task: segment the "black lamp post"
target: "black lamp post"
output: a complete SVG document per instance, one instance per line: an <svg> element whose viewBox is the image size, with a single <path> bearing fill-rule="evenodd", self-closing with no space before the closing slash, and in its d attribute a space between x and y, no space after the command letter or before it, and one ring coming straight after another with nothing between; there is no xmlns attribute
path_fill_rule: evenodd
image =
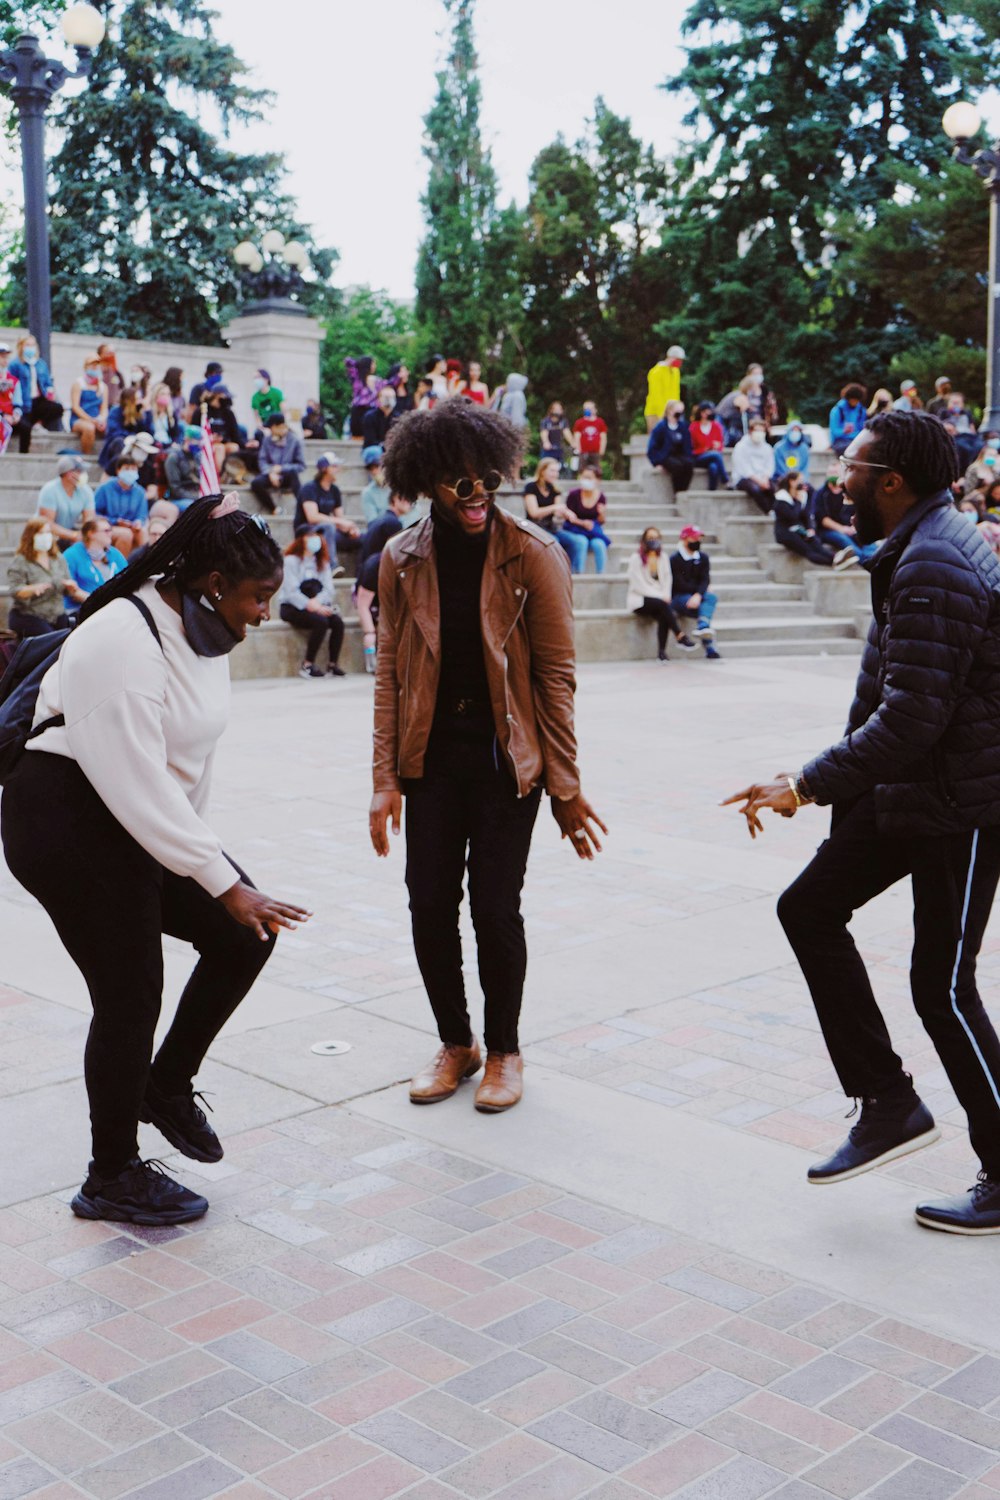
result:
<svg viewBox="0 0 1000 1500"><path fill-rule="evenodd" d="M24 194L28 316L28 327L37 339L42 357L50 363L51 307L46 175L44 144L45 116L52 98L66 81L89 76L92 53L104 36L105 21L98 11L88 4L76 4L62 18L62 31L79 58L76 71L71 71L61 62L46 58L38 39L29 33L20 35L12 48L0 52L0 84L6 84L18 111Z"/></svg>
<svg viewBox="0 0 1000 1500"><path fill-rule="evenodd" d="M286 241L280 230L270 230L263 235L260 250L249 240L242 240L233 250L234 260L240 269L242 286L247 298L241 309L243 315L277 312L285 315L306 316L306 310L295 298L305 287L302 272L308 261L308 251L299 240Z"/></svg>
<svg viewBox="0 0 1000 1500"><path fill-rule="evenodd" d="M956 160L971 167L982 179L990 195L990 227L987 353L987 406L981 426L982 431L1000 431L1000 311L997 304L1000 291L1000 148L987 146L976 149L970 143L981 127L981 118L975 106L967 101L958 101L946 110L942 121L945 132L955 143L953 154Z"/></svg>

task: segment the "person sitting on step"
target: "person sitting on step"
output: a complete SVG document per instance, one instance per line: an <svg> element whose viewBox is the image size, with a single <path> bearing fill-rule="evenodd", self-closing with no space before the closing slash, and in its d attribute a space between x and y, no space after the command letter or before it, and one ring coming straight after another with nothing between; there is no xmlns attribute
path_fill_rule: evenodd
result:
<svg viewBox="0 0 1000 1500"><path fill-rule="evenodd" d="M299 630L308 632L305 655L298 674L305 678L322 678L327 673L316 661L324 641L328 641L330 675L340 677L347 675L338 664L346 627L335 602L333 575L327 546L319 528L307 524L296 527L294 541L285 549L280 608L281 619Z"/></svg>
<svg viewBox="0 0 1000 1500"><path fill-rule="evenodd" d="M704 534L697 526L687 525L680 532L678 548L670 558L673 609L680 620L687 617L696 619L696 632L703 645L706 658L712 660L720 659L720 654L715 647L712 622L717 603L717 596L710 591L710 561L700 545Z"/></svg>
<svg viewBox="0 0 1000 1500"><path fill-rule="evenodd" d="M638 549L629 559L627 577L628 589L626 605L635 615L655 619L657 627L658 658L662 663L668 661L667 644L670 635L673 634L682 650L693 653L697 648L695 642L683 631L671 602L671 569L662 556L662 538L658 528L650 527L643 532Z"/></svg>
<svg viewBox="0 0 1000 1500"><path fill-rule="evenodd" d="M671 480L675 494L684 492L689 488L693 474L694 465L691 434L685 415L684 405L679 401L672 401L667 403L663 418L652 430L647 445L647 455L653 468L667 474Z"/></svg>

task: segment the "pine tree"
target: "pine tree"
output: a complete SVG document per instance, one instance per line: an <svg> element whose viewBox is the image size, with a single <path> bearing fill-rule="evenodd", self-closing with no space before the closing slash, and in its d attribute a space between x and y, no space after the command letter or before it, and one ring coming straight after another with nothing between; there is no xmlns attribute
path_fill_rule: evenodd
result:
<svg viewBox="0 0 1000 1500"><path fill-rule="evenodd" d="M437 95L425 119L424 153L430 163L427 186L421 201L427 226L416 267L417 315L429 342L446 355L483 361L496 353L511 322L518 292L510 271L521 224L516 209L498 208L498 184L489 149L483 143L480 121L481 88L474 34L474 0L443 0L453 28L445 67L437 74Z"/></svg>
<svg viewBox="0 0 1000 1500"><path fill-rule="evenodd" d="M892 277L877 274L855 282L836 275L837 256L874 232L908 172L928 182L946 175L948 149L939 121L948 101L984 84L1000 59L996 28L970 12L923 0L863 0L847 9L831 0L694 0L682 27L689 40L687 65L665 86L693 94L696 105L687 119L695 138L677 162L676 196L665 241L680 267L682 320L696 351L696 375L721 395L752 357L763 360L779 389L799 394L799 409L818 416L831 387L881 368L913 337L915 323L895 295ZM918 197L930 210L934 190Z"/></svg>
<svg viewBox="0 0 1000 1500"><path fill-rule="evenodd" d="M65 103L57 120L63 141L52 163L51 234L54 326L63 330L205 342L218 341L220 321L235 307L239 285L231 253L237 240L271 226L308 240L282 185L282 159L276 154L241 154L211 132L202 119L219 117L224 130L258 120L270 96L249 86L246 67L214 31L215 14L200 0L112 0L108 10L108 34L95 56L91 84ZM314 280L326 281L332 264L332 253L313 250Z"/></svg>

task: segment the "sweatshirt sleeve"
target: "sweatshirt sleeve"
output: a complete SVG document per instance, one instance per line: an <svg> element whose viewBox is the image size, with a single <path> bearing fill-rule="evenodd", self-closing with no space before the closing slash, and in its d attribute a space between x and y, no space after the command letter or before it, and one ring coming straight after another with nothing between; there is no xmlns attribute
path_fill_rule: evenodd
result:
<svg viewBox="0 0 1000 1500"><path fill-rule="evenodd" d="M120 657L118 663L108 660L60 675L65 731L72 756L120 824L153 858L176 875L195 879L213 898L219 896L239 879L218 840L167 769L167 751L163 728L167 674L160 651L150 635L148 648L157 653L157 662L147 653L145 641L138 647L132 631L119 632ZM206 806L210 769L208 765L194 797L199 807ZM130 681L141 676L141 686Z"/></svg>
<svg viewBox="0 0 1000 1500"><path fill-rule="evenodd" d="M297 609L306 610L308 601L301 590L301 585L303 574L301 561L293 555L285 557L283 583L281 593L281 603L287 604Z"/></svg>

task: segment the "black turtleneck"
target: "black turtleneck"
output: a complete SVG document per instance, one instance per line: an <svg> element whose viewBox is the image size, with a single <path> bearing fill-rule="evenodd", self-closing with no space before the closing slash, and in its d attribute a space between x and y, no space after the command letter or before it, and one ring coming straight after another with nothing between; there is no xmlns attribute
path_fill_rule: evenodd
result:
<svg viewBox="0 0 1000 1500"><path fill-rule="evenodd" d="M435 729L447 732L450 725L464 735L472 730L493 735L493 725L482 640L480 595L493 511L484 534L470 537L459 528L433 515L433 532L440 600L441 673L435 717Z"/></svg>

